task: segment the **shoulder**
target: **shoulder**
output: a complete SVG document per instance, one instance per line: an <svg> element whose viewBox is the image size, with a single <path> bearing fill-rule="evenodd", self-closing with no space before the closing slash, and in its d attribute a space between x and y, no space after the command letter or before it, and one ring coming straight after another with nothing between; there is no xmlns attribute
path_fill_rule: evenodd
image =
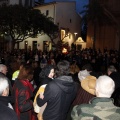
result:
<svg viewBox="0 0 120 120"><path fill-rule="evenodd" d="M47 87L52 88L57 87L57 85L55 81L54 80L50 82L49 82L47 86Z"/></svg>
<svg viewBox="0 0 120 120"><path fill-rule="evenodd" d="M0 106L0 117L2 120L18 120L17 116L15 112L15 111L4 105L0 104L1 108ZM3 118L4 119L2 119L2 118Z"/></svg>
<svg viewBox="0 0 120 120"><path fill-rule="evenodd" d="M26 87L27 85L24 80L16 80L14 85L13 88L14 89L22 90L26 90L28 88Z"/></svg>
<svg viewBox="0 0 120 120"><path fill-rule="evenodd" d="M90 117L91 116L93 118L93 116L91 116L89 113L91 113L91 109L90 108L92 108L92 107L90 107L90 105L89 104L81 104L81 105L77 105L73 107L72 112L71 112L71 116L72 118L77 120L81 118L84 116L85 117L86 116L86 117ZM89 119L89 120L92 120L92 119ZM88 109L89 108L89 109Z"/></svg>
<svg viewBox="0 0 120 120"><path fill-rule="evenodd" d="M47 84L45 91L46 90L51 91L52 94L57 92L58 90L59 92L59 88L55 81L55 80L52 81Z"/></svg>

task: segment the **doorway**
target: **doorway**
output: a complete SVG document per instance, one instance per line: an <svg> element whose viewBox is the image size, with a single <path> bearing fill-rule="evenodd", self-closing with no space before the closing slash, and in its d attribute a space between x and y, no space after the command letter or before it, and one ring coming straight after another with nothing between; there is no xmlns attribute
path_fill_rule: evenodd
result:
<svg viewBox="0 0 120 120"><path fill-rule="evenodd" d="M33 50L37 50L37 41L33 41L32 46Z"/></svg>
<svg viewBox="0 0 120 120"><path fill-rule="evenodd" d="M48 41L43 41L43 51L48 51L49 43Z"/></svg>

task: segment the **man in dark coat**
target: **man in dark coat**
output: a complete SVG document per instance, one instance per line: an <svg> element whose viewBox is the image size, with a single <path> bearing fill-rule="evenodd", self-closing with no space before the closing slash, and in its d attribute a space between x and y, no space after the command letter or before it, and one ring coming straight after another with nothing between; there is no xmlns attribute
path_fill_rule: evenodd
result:
<svg viewBox="0 0 120 120"><path fill-rule="evenodd" d="M12 100L10 96L8 96L9 92L9 84L7 78L8 77L6 77L2 74L0 72L0 120L18 120L17 116L14 110L10 108L12 107L9 107L10 105L11 100Z"/></svg>
<svg viewBox="0 0 120 120"><path fill-rule="evenodd" d="M109 66L108 67L107 72L109 76L110 77L114 80L115 84L115 89L119 88L120 86L120 73L116 71L118 70L114 67L116 66L111 65Z"/></svg>
<svg viewBox="0 0 120 120"><path fill-rule="evenodd" d="M56 78L47 85L45 90L43 100L40 94L37 98L37 103L40 107L44 105L47 101L47 105L45 111L43 113L43 119L46 120L66 120L66 117L70 107L76 95L77 89L77 84L73 81L72 77L68 75L69 73L69 62L64 60L62 61L61 61L57 64L58 70L56 74L57 78Z"/></svg>

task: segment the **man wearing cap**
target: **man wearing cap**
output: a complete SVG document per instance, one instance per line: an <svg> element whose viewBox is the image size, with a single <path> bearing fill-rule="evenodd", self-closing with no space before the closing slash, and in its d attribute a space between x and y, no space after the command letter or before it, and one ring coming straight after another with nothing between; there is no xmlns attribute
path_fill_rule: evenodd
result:
<svg viewBox="0 0 120 120"><path fill-rule="evenodd" d="M120 108L115 106L113 103L113 100L114 99L110 98L113 92L115 87L115 83L114 82L109 76L103 75L99 77L96 81L95 92L97 97L93 98L94 99L91 99L89 104L86 104L76 105L73 109L71 113L72 120L111 120L115 119L116 120L120 120Z"/></svg>

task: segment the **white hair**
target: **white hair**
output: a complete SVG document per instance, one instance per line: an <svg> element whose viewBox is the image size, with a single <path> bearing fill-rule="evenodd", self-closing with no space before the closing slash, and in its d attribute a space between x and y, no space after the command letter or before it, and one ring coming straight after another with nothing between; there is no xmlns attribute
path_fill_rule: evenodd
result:
<svg viewBox="0 0 120 120"><path fill-rule="evenodd" d="M2 72L2 71L6 66L7 65L1 64L0 65L0 72Z"/></svg>
<svg viewBox="0 0 120 120"><path fill-rule="evenodd" d="M99 77L96 81L96 96L99 97L111 97L112 93L113 93L115 88L115 84L113 80L108 76L107 75L103 75Z"/></svg>
<svg viewBox="0 0 120 120"><path fill-rule="evenodd" d="M0 96L2 96L3 91L7 89L9 86L8 80L6 76L1 73L0 76Z"/></svg>
<svg viewBox="0 0 120 120"><path fill-rule="evenodd" d="M86 77L90 75L90 73L86 70L82 70L78 73L78 77L80 82L86 78Z"/></svg>

